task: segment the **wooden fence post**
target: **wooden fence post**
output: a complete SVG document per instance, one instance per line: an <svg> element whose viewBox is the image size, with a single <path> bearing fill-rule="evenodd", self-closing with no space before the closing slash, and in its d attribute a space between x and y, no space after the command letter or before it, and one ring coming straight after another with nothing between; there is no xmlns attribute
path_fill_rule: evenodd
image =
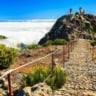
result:
<svg viewBox="0 0 96 96"><path fill-rule="evenodd" d="M54 65L54 54L52 54L52 71L53 73Z"/></svg>
<svg viewBox="0 0 96 96"><path fill-rule="evenodd" d="M9 96L12 96L12 91L11 80L11 74L9 72L8 77L8 84L9 92Z"/></svg>
<svg viewBox="0 0 96 96"><path fill-rule="evenodd" d="M70 47L68 42L68 60L69 58L70 50L69 46Z"/></svg>
<svg viewBox="0 0 96 96"><path fill-rule="evenodd" d="M70 41L70 52L72 52L72 41Z"/></svg>
<svg viewBox="0 0 96 96"><path fill-rule="evenodd" d="M65 55L64 44L63 46L63 67L64 65L65 59Z"/></svg>
<svg viewBox="0 0 96 96"><path fill-rule="evenodd" d="M94 45L92 48L92 59L94 63Z"/></svg>
<svg viewBox="0 0 96 96"><path fill-rule="evenodd" d="M72 50L74 50L74 45L75 41L73 41L73 43L72 48L73 46Z"/></svg>

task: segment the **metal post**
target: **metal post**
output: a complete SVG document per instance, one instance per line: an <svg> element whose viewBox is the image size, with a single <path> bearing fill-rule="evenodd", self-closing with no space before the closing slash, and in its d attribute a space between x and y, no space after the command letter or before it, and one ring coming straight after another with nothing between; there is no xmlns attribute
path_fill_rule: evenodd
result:
<svg viewBox="0 0 96 96"><path fill-rule="evenodd" d="M12 96L12 91L11 80L11 74L9 72L8 77L8 82L9 92L9 96Z"/></svg>

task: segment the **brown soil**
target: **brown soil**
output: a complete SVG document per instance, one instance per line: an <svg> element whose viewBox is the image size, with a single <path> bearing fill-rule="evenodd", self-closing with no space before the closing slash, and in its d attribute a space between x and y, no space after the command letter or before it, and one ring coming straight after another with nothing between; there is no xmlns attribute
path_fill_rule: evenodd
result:
<svg viewBox="0 0 96 96"><path fill-rule="evenodd" d="M2 70L0 70L0 72L5 72L11 69L13 69L23 65L29 62L33 61L46 55L52 52L53 50L58 49L60 50L54 55L54 59L57 59L58 63L61 64L63 63L63 50L63 46L50 46L48 47L41 47L37 49L32 49L25 51L21 51L19 56L15 59L14 64L12 64L9 68ZM17 70L17 71L14 72L16 75L19 71L19 73L23 73L30 72L31 71L33 67L38 65L39 66L51 66L52 62L52 56L50 56L46 58L35 63L36 64L31 64L27 66ZM65 59L67 60L67 50L68 52L67 48L68 50L67 46L64 46L64 50L65 52L64 53L66 53Z"/></svg>

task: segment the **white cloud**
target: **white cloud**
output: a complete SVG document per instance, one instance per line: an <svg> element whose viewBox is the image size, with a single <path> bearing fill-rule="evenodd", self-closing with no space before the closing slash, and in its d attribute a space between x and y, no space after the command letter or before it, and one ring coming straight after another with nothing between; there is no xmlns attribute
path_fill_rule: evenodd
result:
<svg viewBox="0 0 96 96"><path fill-rule="evenodd" d="M8 37L8 39L6 40L1 40L0 43L2 43L13 46L16 45L16 44L21 42L26 43L34 43L34 42L36 43L49 31L55 22L55 20L32 20L30 21L31 20L24 22L0 22L0 35L4 35Z"/></svg>

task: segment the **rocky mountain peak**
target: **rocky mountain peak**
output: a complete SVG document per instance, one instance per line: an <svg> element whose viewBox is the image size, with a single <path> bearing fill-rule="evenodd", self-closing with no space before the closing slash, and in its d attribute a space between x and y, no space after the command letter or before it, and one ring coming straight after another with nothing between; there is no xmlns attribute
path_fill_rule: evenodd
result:
<svg viewBox="0 0 96 96"><path fill-rule="evenodd" d="M88 39L92 39L93 37L93 33L95 33L96 31L96 16L95 16L91 14L85 14L85 10L84 10L81 8L79 8L79 12L77 12L73 14L72 13L72 9L70 9L70 13L66 15L62 16L58 19L57 20L51 29L50 32L47 33L39 42L39 44L43 44L44 43L48 40L53 40L58 38L58 39L60 38L68 40L73 38L70 37L77 38L79 36L80 38L80 36L84 37Z"/></svg>

